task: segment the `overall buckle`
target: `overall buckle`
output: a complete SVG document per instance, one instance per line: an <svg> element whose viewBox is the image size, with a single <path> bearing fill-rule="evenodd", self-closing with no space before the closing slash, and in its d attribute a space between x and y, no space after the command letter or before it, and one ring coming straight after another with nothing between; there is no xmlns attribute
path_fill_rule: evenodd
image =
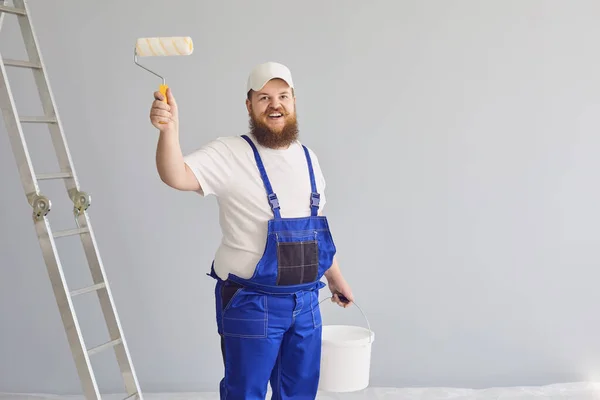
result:
<svg viewBox="0 0 600 400"><path fill-rule="evenodd" d="M268 197L272 209L276 209L280 208L278 199L275 193L271 193L273 194L269 194Z"/></svg>
<svg viewBox="0 0 600 400"><path fill-rule="evenodd" d="M313 192L311 195L311 207L319 207L320 203L320 194L318 193Z"/></svg>

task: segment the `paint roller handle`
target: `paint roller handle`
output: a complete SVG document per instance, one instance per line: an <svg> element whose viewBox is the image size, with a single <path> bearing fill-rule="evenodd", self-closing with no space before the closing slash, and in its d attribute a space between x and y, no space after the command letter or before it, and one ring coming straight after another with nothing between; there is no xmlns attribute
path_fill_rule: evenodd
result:
<svg viewBox="0 0 600 400"><path fill-rule="evenodd" d="M154 100L150 112L150 118L153 125L162 132L171 131L177 132L178 128L178 113L177 104L170 88L166 84L162 84L154 93Z"/></svg>
<svg viewBox="0 0 600 400"><path fill-rule="evenodd" d="M168 104L167 95L167 93L168 85L164 84L161 84L159 87L159 91L163 96L163 102L167 104ZM163 125L168 123L164 121L159 121L159 124Z"/></svg>
<svg viewBox="0 0 600 400"><path fill-rule="evenodd" d="M167 93L168 85L166 84L161 84L159 87L159 92L163 95L164 99L163 101L168 104L167 97Z"/></svg>

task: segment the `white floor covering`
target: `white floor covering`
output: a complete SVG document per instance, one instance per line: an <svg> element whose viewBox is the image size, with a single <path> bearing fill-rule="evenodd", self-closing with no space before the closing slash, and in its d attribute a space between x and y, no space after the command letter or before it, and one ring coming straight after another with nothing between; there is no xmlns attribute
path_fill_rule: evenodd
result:
<svg viewBox="0 0 600 400"><path fill-rule="evenodd" d="M340 394L330 393L321 393L317 396L317 400L378 400L383 399L388 400L392 399L397 400L518 400L533 399L540 400L544 399L563 400L600 400L600 382L575 382L549 385L544 386L508 387L497 387L485 389L450 388L369 388L361 392ZM218 393L144 393L144 400L219 400ZM0 393L0 400L84 400L83 396L59 396L48 394L22 394ZM122 400L125 396L120 394L103 396L103 400Z"/></svg>

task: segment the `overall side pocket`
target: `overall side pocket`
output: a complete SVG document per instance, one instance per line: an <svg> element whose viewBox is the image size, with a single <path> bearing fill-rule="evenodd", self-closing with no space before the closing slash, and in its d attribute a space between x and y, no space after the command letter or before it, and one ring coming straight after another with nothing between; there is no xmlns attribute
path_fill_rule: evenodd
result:
<svg viewBox="0 0 600 400"><path fill-rule="evenodd" d="M248 338L263 338L267 337L268 312L267 307L266 295L251 292L244 289L239 289L235 293L224 309L222 315L222 330L224 336Z"/></svg>

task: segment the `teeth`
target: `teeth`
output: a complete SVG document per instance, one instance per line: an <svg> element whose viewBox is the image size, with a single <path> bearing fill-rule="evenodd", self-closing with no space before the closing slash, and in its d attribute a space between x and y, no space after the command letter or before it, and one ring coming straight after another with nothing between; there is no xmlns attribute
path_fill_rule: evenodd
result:
<svg viewBox="0 0 600 400"><path fill-rule="evenodd" d="M283 114L279 113L274 113L270 114L270 117L279 117Z"/></svg>

